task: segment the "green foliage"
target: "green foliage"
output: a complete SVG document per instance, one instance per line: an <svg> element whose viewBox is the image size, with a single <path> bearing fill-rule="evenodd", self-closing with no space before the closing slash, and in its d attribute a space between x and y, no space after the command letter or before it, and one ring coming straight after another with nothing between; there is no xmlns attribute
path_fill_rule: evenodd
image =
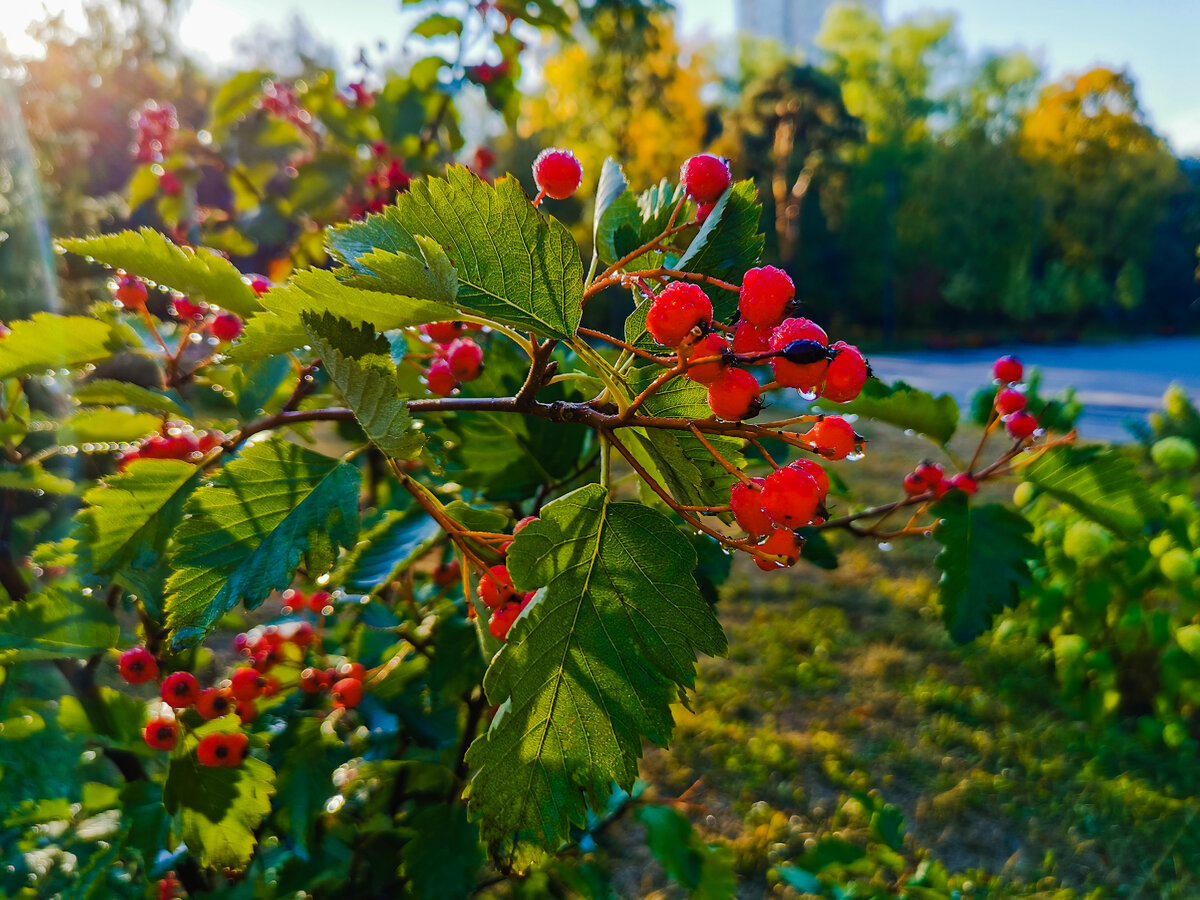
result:
<svg viewBox="0 0 1200 900"><path fill-rule="evenodd" d="M44 374L49 370L65 367L74 367L103 360L111 356L118 345L116 330L103 321L83 316L59 316L48 313L37 313L29 319L12 323L10 335L0 342L0 378Z"/></svg>
<svg viewBox="0 0 1200 900"><path fill-rule="evenodd" d="M239 459L226 466L211 486L202 487L187 500L185 518L176 531L166 615L177 645L190 644L202 637L222 615L240 602L253 610L271 591L287 588L302 557L313 576L331 569L339 547L352 547L358 527L359 474L352 466L281 440L270 440L248 447Z"/></svg>
<svg viewBox="0 0 1200 900"><path fill-rule="evenodd" d="M691 574L696 554L664 516L637 504L611 501L602 487L591 485L547 505L540 520L519 532L508 557L514 581L522 590L542 589L488 670L484 685L491 702L506 705L488 732L471 747L467 761L478 769L471 787L471 810L481 819L481 835L492 845L515 840L553 843L565 836L570 825L583 825L587 805L602 806L612 781L628 790L632 786L643 739L665 744L672 727L670 707L681 687L691 684L696 653L723 654L727 648L719 624L701 597Z"/></svg>
<svg viewBox="0 0 1200 900"><path fill-rule="evenodd" d="M1055 448L1042 455L1022 470L1024 477L1039 489L1072 506L1091 519L1128 538L1132 538L1142 533L1148 523L1163 516L1163 506L1150 492L1145 482L1133 463L1117 451L1097 446Z"/></svg>
<svg viewBox="0 0 1200 900"><path fill-rule="evenodd" d="M956 431L959 419L958 405L950 394L942 394L936 397L926 392L915 389L901 381L889 387L876 378L869 378L857 399L838 404L818 403L818 407L823 411L840 415L850 413L884 422L898 428L914 431L943 446L948 443Z"/></svg>
<svg viewBox="0 0 1200 900"><path fill-rule="evenodd" d="M676 882L696 900L722 900L735 896L736 886L731 851L718 845L710 845L703 842L683 815L673 809L662 806L644 806L638 810L637 819L646 829L646 844L671 879Z"/></svg>
<svg viewBox="0 0 1200 900"><path fill-rule="evenodd" d="M0 613L0 665L32 660L86 657L115 646L118 636L117 621L100 598L87 596L71 596L57 589L50 589L20 602L8 602Z"/></svg>

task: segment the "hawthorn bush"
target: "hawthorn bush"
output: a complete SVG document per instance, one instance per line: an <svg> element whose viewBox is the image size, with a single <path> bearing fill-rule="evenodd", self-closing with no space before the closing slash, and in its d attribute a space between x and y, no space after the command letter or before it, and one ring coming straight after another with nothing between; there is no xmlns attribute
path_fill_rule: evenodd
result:
<svg viewBox="0 0 1200 900"><path fill-rule="evenodd" d="M746 554L764 571L837 563L830 530L881 541L931 534L941 546L939 600L950 636L968 642L1018 599L1039 553L1025 517L976 495L983 483L1015 473L1086 516L1137 530L1160 511L1138 474L1107 451L1071 447L1072 435L1049 435L1026 404L1019 361L996 361L997 394L973 457L961 460L948 447L960 414L952 399L872 380L863 355L799 314L790 277L760 263L756 192L712 155L685 161L680 180L634 191L611 159L598 180L590 262L544 204L578 189L579 165L566 151L539 156L533 201L510 175L491 183L463 167L413 181L377 213L323 231L335 267L300 270L281 286L238 270L225 256L147 230L63 241L62 249L112 269L111 298L84 315L39 314L13 323L0 344L7 554L0 557L5 772L21 772L20 804L3 821L17 848L0 880L10 895L463 897L503 882L514 895L608 896L596 836L626 811L635 814L667 876L703 896L733 896L729 853L704 841L673 802L647 797L636 780L644 740L665 746L700 654L724 654L727 641L712 607L732 553ZM838 464L865 452L855 416L927 435L943 460L918 462L890 504L859 508ZM620 336L580 327L584 306L610 288L628 290L632 305ZM70 784L37 760L56 757L72 767ZM46 688L55 668L71 691L57 700Z"/></svg>

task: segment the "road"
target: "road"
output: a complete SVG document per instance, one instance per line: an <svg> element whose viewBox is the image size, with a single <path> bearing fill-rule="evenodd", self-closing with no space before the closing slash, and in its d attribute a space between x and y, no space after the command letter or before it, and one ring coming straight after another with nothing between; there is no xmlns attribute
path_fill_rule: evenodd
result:
<svg viewBox="0 0 1200 900"><path fill-rule="evenodd" d="M1003 351L994 349L950 351L926 351L909 355L871 356L870 361L876 375L887 383L899 379L926 391L952 394L964 410L972 393L990 377L991 363L1002 351L1014 354L1029 368L1034 366L1042 372L1041 394L1052 395L1072 385L1086 409L1078 425L1081 437L1099 441L1129 441L1130 434L1121 424L1128 419L1145 419L1149 412L1160 407L1162 394L1172 381L1181 384L1194 400L1200 399L1200 338L1155 338L1108 345L1049 346L1039 345L1005 347Z"/></svg>

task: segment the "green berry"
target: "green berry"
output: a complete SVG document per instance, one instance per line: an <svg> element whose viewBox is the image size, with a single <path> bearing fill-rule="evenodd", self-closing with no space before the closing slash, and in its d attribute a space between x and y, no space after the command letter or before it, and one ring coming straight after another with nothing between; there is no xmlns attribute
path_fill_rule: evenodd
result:
<svg viewBox="0 0 1200 900"><path fill-rule="evenodd" d="M1170 534L1164 532L1151 539L1148 545L1148 548L1152 556L1157 558L1161 557L1171 549L1174 543Z"/></svg>
<svg viewBox="0 0 1200 900"><path fill-rule="evenodd" d="M1078 563L1092 562L1101 559L1111 547L1113 540L1109 531L1098 524L1088 521L1079 521L1071 525L1067 530L1063 540L1063 550L1066 555Z"/></svg>
<svg viewBox="0 0 1200 900"><path fill-rule="evenodd" d="M1036 487L1030 482L1021 482L1015 489L1013 495L1013 503L1019 507L1025 507L1032 503L1036 497Z"/></svg>
<svg viewBox="0 0 1200 900"><path fill-rule="evenodd" d="M1196 579L1196 563L1188 552L1181 548L1172 548L1162 555L1159 561L1160 568L1164 576L1169 580L1178 584L1184 584Z"/></svg>
<svg viewBox="0 0 1200 900"><path fill-rule="evenodd" d="M1195 467L1199 455L1196 446L1190 441L1185 438L1177 436L1171 436L1162 439L1155 443L1151 449L1151 457L1157 466L1165 471L1184 471Z"/></svg>

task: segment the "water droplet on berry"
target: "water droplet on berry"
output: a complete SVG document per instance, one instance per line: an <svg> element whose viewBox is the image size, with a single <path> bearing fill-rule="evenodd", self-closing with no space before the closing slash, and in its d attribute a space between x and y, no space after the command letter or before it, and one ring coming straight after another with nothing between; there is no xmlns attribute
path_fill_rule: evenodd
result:
<svg viewBox="0 0 1200 900"><path fill-rule="evenodd" d="M889 542L880 542L878 545L879 550L883 552L887 552L893 549L893 545Z"/></svg>
<svg viewBox="0 0 1200 900"><path fill-rule="evenodd" d="M818 395L815 390L809 391L797 390L800 399L801 399L807 402L811 402L817 399Z"/></svg>
<svg viewBox="0 0 1200 900"><path fill-rule="evenodd" d="M849 462L855 462L864 459L866 455L864 451L857 449L853 452L846 455L845 460Z"/></svg>

